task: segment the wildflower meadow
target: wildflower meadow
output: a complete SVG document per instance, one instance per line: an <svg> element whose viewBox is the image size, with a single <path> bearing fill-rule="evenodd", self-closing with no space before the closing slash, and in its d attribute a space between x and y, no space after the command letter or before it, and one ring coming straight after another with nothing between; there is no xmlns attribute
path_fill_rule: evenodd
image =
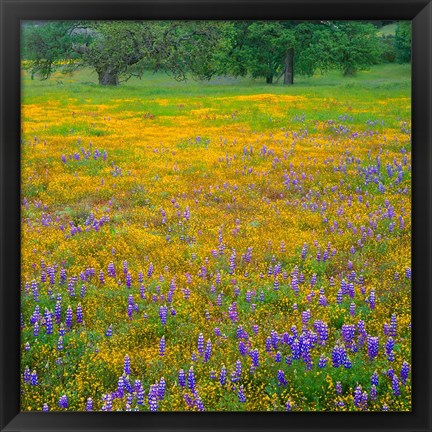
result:
<svg viewBox="0 0 432 432"><path fill-rule="evenodd" d="M100 86L89 68L65 76L58 71L45 81L33 79L29 71L22 71L21 214L22 218L21 355L21 406L23 411L411 411L411 131L410 68L408 64L382 64L344 79L338 71L299 78L294 86L268 85L254 78L213 77L210 81L177 82L161 73L148 72L119 86Z"/></svg>

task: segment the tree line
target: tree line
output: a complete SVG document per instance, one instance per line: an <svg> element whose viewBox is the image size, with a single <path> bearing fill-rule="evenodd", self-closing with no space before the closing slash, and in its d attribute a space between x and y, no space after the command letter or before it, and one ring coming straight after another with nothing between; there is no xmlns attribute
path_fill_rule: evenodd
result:
<svg viewBox="0 0 432 432"><path fill-rule="evenodd" d="M382 23L359 21L97 21L53 21L49 22L26 22L22 29L22 57L32 75L46 80L58 68L67 73L83 67L89 67L97 73L100 85L116 85L134 76L141 77L146 70L163 71L180 81L189 78L208 79L215 75L248 76L265 79L268 85L282 80L283 84L292 85L296 74L310 76L317 72L325 72L331 69L339 69L345 77L383 62L409 62L411 57L411 26L409 21L395 22L396 30L394 35L380 36L378 32Z"/></svg>

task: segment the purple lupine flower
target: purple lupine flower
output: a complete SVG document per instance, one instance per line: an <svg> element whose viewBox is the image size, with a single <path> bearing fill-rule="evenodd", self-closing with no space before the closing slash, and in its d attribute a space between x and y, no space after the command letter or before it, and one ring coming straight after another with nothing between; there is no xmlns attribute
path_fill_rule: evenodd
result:
<svg viewBox="0 0 432 432"><path fill-rule="evenodd" d="M343 364L344 368L349 369L352 367L352 363L349 357L346 357L344 362Z"/></svg>
<svg viewBox="0 0 432 432"><path fill-rule="evenodd" d="M76 311L76 319L77 323L82 323L83 321L83 312L82 308L81 303L78 303Z"/></svg>
<svg viewBox="0 0 432 432"><path fill-rule="evenodd" d="M161 400L163 400L165 396L166 386L166 382L164 378L165 377L161 377L160 382L159 380L158 391L158 398Z"/></svg>
<svg viewBox="0 0 432 432"><path fill-rule="evenodd" d="M193 367L191 366L188 372L188 387L190 390L194 390L196 385L195 377L193 369Z"/></svg>
<svg viewBox="0 0 432 432"><path fill-rule="evenodd" d="M64 409L68 408L69 405L68 398L66 395L62 395L59 399L58 405L60 408L64 408Z"/></svg>
<svg viewBox="0 0 432 432"><path fill-rule="evenodd" d="M60 284L64 284L65 283L67 278L66 269L62 268L60 270Z"/></svg>
<svg viewBox="0 0 432 432"><path fill-rule="evenodd" d="M375 385L372 385L370 391L370 399L373 401L375 401L377 397L377 389Z"/></svg>
<svg viewBox="0 0 432 432"><path fill-rule="evenodd" d="M343 299L343 294L342 290L339 290L337 293L336 299L336 303L339 304L341 304Z"/></svg>
<svg viewBox="0 0 432 432"><path fill-rule="evenodd" d="M389 335L393 337L396 337L397 331L397 318L395 313L394 312L391 316L390 323Z"/></svg>
<svg viewBox="0 0 432 432"><path fill-rule="evenodd" d="M407 267L405 271L405 274L406 278L410 280L411 278L411 269Z"/></svg>
<svg viewBox="0 0 432 432"><path fill-rule="evenodd" d="M292 289L297 296L299 294L299 290L298 279L296 275L294 274L292 277L291 285Z"/></svg>
<svg viewBox="0 0 432 432"><path fill-rule="evenodd" d="M394 339L391 337L389 337L386 343L386 344L385 348L387 357L389 361L394 361L395 357L394 358L394 353L393 351L395 343Z"/></svg>
<svg viewBox="0 0 432 432"><path fill-rule="evenodd" d="M84 285L82 285L80 292L80 297L83 298L84 298L84 297L86 293L86 286Z"/></svg>
<svg viewBox="0 0 432 432"><path fill-rule="evenodd" d="M30 370L27 365L26 367L23 374L24 383L29 384L31 379L31 374Z"/></svg>
<svg viewBox="0 0 432 432"><path fill-rule="evenodd" d="M198 411L202 412L205 411L205 408L201 398L197 392L195 390L194 394L195 398L195 406L197 407Z"/></svg>
<svg viewBox="0 0 432 432"><path fill-rule="evenodd" d="M222 365L220 374L219 381L222 386L224 386L226 382L226 378L227 374L226 367L223 365Z"/></svg>
<svg viewBox="0 0 432 432"><path fill-rule="evenodd" d="M201 332L198 336L197 345L198 353L201 355L199 356L203 356L204 352L204 337L202 333Z"/></svg>
<svg viewBox="0 0 432 432"><path fill-rule="evenodd" d="M340 395L342 394L343 388L342 390L342 385L340 381L336 382L336 384L335 389L337 394Z"/></svg>
<svg viewBox="0 0 432 432"><path fill-rule="evenodd" d="M319 341L321 345L325 345L326 340L327 342L329 332L328 325L324 322L320 320L318 320L314 322L314 328L318 335Z"/></svg>
<svg viewBox="0 0 432 432"><path fill-rule="evenodd" d="M370 293L368 301L370 309L375 309L376 299L375 291L373 289Z"/></svg>
<svg viewBox="0 0 432 432"><path fill-rule="evenodd" d="M149 278L153 275L154 269L153 263L150 263L149 268L147 273L147 277Z"/></svg>
<svg viewBox="0 0 432 432"><path fill-rule="evenodd" d="M247 348L244 342L241 340L240 342L239 340L238 347L239 352L242 356L246 356L247 352Z"/></svg>
<svg viewBox="0 0 432 432"><path fill-rule="evenodd" d="M48 334L48 335L53 333L53 324L51 312L46 309L44 314L45 318L46 334Z"/></svg>
<svg viewBox="0 0 432 432"><path fill-rule="evenodd" d="M326 296L322 294L321 294L319 298L318 303L321 306L326 307L328 305Z"/></svg>
<svg viewBox="0 0 432 432"><path fill-rule="evenodd" d="M252 366L256 368L257 367L259 366L259 353L258 349L254 349L249 352L249 356L251 357L252 362Z"/></svg>
<svg viewBox="0 0 432 432"><path fill-rule="evenodd" d="M369 335L367 338L367 343L368 355L371 360L372 360L378 355L379 345L379 338L377 337L373 337Z"/></svg>
<svg viewBox="0 0 432 432"><path fill-rule="evenodd" d="M371 385L373 385L378 386L379 380L378 373L376 371L372 374L371 379Z"/></svg>
<svg viewBox="0 0 432 432"><path fill-rule="evenodd" d="M185 387L186 385L186 378L185 373L183 369L180 369L179 373L178 374L178 382L181 387Z"/></svg>
<svg viewBox="0 0 432 432"><path fill-rule="evenodd" d="M189 406L187 407L192 407L194 406L194 402L190 396L189 394L184 394L184 399L186 403Z"/></svg>
<svg viewBox="0 0 432 432"><path fill-rule="evenodd" d="M301 315L302 317L302 321L303 325L307 326L310 318L311 318L311 313L309 309L304 311L303 311Z"/></svg>
<svg viewBox="0 0 432 432"><path fill-rule="evenodd" d="M212 343L210 339L207 340L204 356L204 362L208 362L210 359L212 352Z"/></svg>
<svg viewBox="0 0 432 432"><path fill-rule="evenodd" d="M308 250L308 246L305 242L302 248L301 254L301 258L304 260L306 257Z"/></svg>
<svg viewBox="0 0 432 432"><path fill-rule="evenodd" d="M150 387L148 395L148 402L151 413L157 411L158 407L158 384L154 384L150 386Z"/></svg>
<svg viewBox="0 0 432 432"><path fill-rule="evenodd" d="M43 412L49 412L49 407L47 403L44 403L42 409Z"/></svg>
<svg viewBox="0 0 432 432"><path fill-rule="evenodd" d="M39 331L40 327L39 328L39 323L36 321L34 324L33 329L33 333L34 337L37 337L39 335Z"/></svg>
<svg viewBox="0 0 432 432"><path fill-rule="evenodd" d="M112 325L110 324L107 329L105 333L106 338L107 337L111 337L113 333L112 329Z"/></svg>
<svg viewBox="0 0 432 432"><path fill-rule="evenodd" d="M363 398L362 387L363 386L359 385L355 388L354 393L354 403L355 407L360 408L362 407Z"/></svg>
<svg viewBox="0 0 432 432"><path fill-rule="evenodd" d="M66 331L62 323L59 326L59 334L60 336L64 336L66 332Z"/></svg>
<svg viewBox="0 0 432 432"><path fill-rule="evenodd" d="M109 394L106 394L102 397L103 401L102 411L112 411L112 395L108 393Z"/></svg>
<svg viewBox="0 0 432 432"><path fill-rule="evenodd" d="M30 350L30 346L29 342L26 342L24 346L25 351L29 351Z"/></svg>
<svg viewBox="0 0 432 432"><path fill-rule="evenodd" d="M72 277L71 277L68 283L68 292L70 297L75 297L75 279Z"/></svg>
<svg viewBox="0 0 432 432"><path fill-rule="evenodd" d="M139 405L143 405L144 403L144 390L141 385L140 386L137 391L137 404Z"/></svg>
<svg viewBox="0 0 432 432"><path fill-rule="evenodd" d="M229 317L232 322L237 322L238 320L237 303L235 302L233 302L229 307L228 313L229 311Z"/></svg>
<svg viewBox="0 0 432 432"><path fill-rule="evenodd" d="M321 355L319 360L318 367L321 368L325 368L327 364L328 358L323 355Z"/></svg>
<svg viewBox="0 0 432 432"><path fill-rule="evenodd" d="M127 288L129 288L130 289L132 285L132 278L130 273L128 272L127 271L126 278L126 284Z"/></svg>
<svg viewBox="0 0 432 432"><path fill-rule="evenodd" d="M333 350L332 353L332 365L334 368L338 368L343 365L345 365L347 358L345 347L336 345Z"/></svg>
<svg viewBox="0 0 432 432"><path fill-rule="evenodd" d="M61 296L60 294L57 298L56 306L54 311L55 319L56 324L60 324L61 318Z"/></svg>
<svg viewBox="0 0 432 432"><path fill-rule="evenodd" d="M34 279L31 284L33 295L33 297L35 302L39 302L39 292L37 283Z"/></svg>
<svg viewBox="0 0 432 432"><path fill-rule="evenodd" d="M63 342L63 336L60 336L57 343L57 350L60 351L64 349Z"/></svg>
<svg viewBox="0 0 432 432"><path fill-rule="evenodd" d="M66 319L65 321L66 327L70 328L72 327L73 315L72 309L70 305L69 305L66 312Z"/></svg>
<svg viewBox="0 0 432 432"><path fill-rule="evenodd" d="M287 401L285 405L285 411L289 412L290 410L291 412L292 405L291 407L291 402L289 401Z"/></svg>
<svg viewBox="0 0 432 432"><path fill-rule="evenodd" d="M365 391L363 391L361 399L361 405L363 410L365 410L367 409L368 401L368 393Z"/></svg>
<svg viewBox="0 0 432 432"><path fill-rule="evenodd" d="M238 388L238 398L239 402L244 403L246 402L246 397L244 393L244 389L242 385Z"/></svg>
<svg viewBox="0 0 432 432"><path fill-rule="evenodd" d="M350 324L343 324L341 330L341 334L344 341L348 346L353 342L355 335L355 326Z"/></svg>
<svg viewBox="0 0 432 432"><path fill-rule="evenodd" d="M101 285L105 284L105 281L104 274L103 270L100 270L99 275L99 281Z"/></svg>
<svg viewBox="0 0 432 432"><path fill-rule="evenodd" d="M362 337L366 337L367 335L366 329L365 326L365 322L363 320L359 320L357 324L357 328L359 333Z"/></svg>
<svg viewBox="0 0 432 432"><path fill-rule="evenodd" d="M93 399L90 397L89 397L86 402L86 411L89 412L93 411Z"/></svg>
<svg viewBox="0 0 432 432"><path fill-rule="evenodd" d="M159 349L159 354L162 358L165 354L165 350L166 346L165 340L165 336L162 336L160 340Z"/></svg>
<svg viewBox="0 0 432 432"><path fill-rule="evenodd" d="M295 361L296 360L300 359L301 352L300 348L300 344L298 339L295 339L292 344L291 347L292 353L292 357Z"/></svg>
<svg viewBox="0 0 432 432"><path fill-rule="evenodd" d="M39 382L38 383L38 378L36 370L33 370L30 377L30 385L34 386L38 386Z"/></svg>
<svg viewBox="0 0 432 432"><path fill-rule="evenodd" d="M397 377L395 373L392 378L392 390L394 395L396 396L400 396L401 392L400 389L400 385L398 377Z"/></svg>
<svg viewBox="0 0 432 432"><path fill-rule="evenodd" d="M280 351L277 351L275 355L275 361L276 363L280 363L282 360L282 355Z"/></svg>
<svg viewBox="0 0 432 432"><path fill-rule="evenodd" d="M287 385L287 380L286 382L285 374L283 370L278 370L277 377L278 381L280 385L285 386Z"/></svg>
<svg viewBox="0 0 432 432"><path fill-rule="evenodd" d="M159 314L162 325L166 326L167 321L168 307L166 306L160 306Z"/></svg>
<svg viewBox="0 0 432 432"><path fill-rule="evenodd" d="M402 364L401 370L400 374L403 385L405 385L409 376L410 368L409 364L405 361Z"/></svg>
<svg viewBox="0 0 432 432"><path fill-rule="evenodd" d="M351 316L355 316L356 312L356 307L355 303L352 302L350 305L350 307L349 312Z"/></svg>
<svg viewBox="0 0 432 432"><path fill-rule="evenodd" d="M117 389L117 393L120 398L122 398L124 395L125 385L125 381L123 376L120 376L118 379Z"/></svg>
<svg viewBox="0 0 432 432"><path fill-rule="evenodd" d="M107 272L109 277L111 277L115 278L116 277L116 273L114 263L112 262L111 261L108 265L108 267Z"/></svg>
<svg viewBox="0 0 432 432"><path fill-rule="evenodd" d="M130 375L131 374L130 363L130 358L128 354L126 354L126 356L124 358L124 372L126 375Z"/></svg>

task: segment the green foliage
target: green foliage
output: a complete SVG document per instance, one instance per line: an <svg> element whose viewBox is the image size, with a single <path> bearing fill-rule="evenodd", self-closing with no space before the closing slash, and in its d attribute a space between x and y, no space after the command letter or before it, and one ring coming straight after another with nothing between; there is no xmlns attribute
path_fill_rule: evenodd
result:
<svg viewBox="0 0 432 432"><path fill-rule="evenodd" d="M84 42L84 36L74 33L75 26L66 21L55 21L57 22L37 23L28 22L22 25L22 55L23 59L28 60L32 76L39 75L43 79L48 78L61 63L73 69L74 62L78 58L76 52L72 49L75 43Z"/></svg>
<svg viewBox="0 0 432 432"><path fill-rule="evenodd" d="M396 60L397 53L395 45L395 36L390 34L386 35L382 35L380 38L381 60L385 62L395 62Z"/></svg>
<svg viewBox="0 0 432 432"><path fill-rule="evenodd" d="M98 21L55 21L42 23L28 22L23 26L22 51L27 66L33 76L38 75L45 79L58 69L67 72L83 67L89 67L96 71L100 85L116 85L133 77L141 78L146 71L163 71L180 82L190 77L197 79L209 79L216 75L235 76L249 76L253 78L265 78L267 83L278 82L283 75L283 84L293 84L293 75L312 76L317 72L324 73L332 69L342 70L344 76L354 75L358 70L364 70L381 61L390 62L408 62L410 57L411 30L409 21L397 23L396 34L381 34L378 38L378 28L371 23L354 21Z"/></svg>
<svg viewBox="0 0 432 432"><path fill-rule="evenodd" d="M260 21L250 22L243 21L234 23L229 23L226 29L226 36L225 52L219 54L220 72L237 76L243 76L250 74L253 78L262 77L266 78L267 83L272 83L273 79L284 72L286 60L290 49L294 50L294 66L297 73L311 76L316 69L327 70L330 63L323 48L329 32L326 26L318 22L270 21L264 22Z"/></svg>
<svg viewBox="0 0 432 432"><path fill-rule="evenodd" d="M379 41L376 32L376 27L371 24L355 21L338 21L331 24L333 32L332 37L332 45L330 54L335 67L342 71L344 76L354 75L359 70L367 70L371 65L379 63Z"/></svg>
<svg viewBox="0 0 432 432"><path fill-rule="evenodd" d="M145 21L120 21L76 22L57 21L41 24L29 24L23 33L23 51L29 61L29 67L33 74L38 74L47 79L60 65L59 60L65 60L76 67L89 66L97 72L100 84L109 85L117 85L122 80L128 80L131 76L141 77L146 68L165 71L172 74L176 79L183 80L188 73L195 77L207 78L211 76L211 53L216 48L218 41L218 25L207 22Z"/></svg>
<svg viewBox="0 0 432 432"><path fill-rule="evenodd" d="M379 62L380 46L376 27L368 23L348 21L280 21L264 22L260 21L248 22L232 23L227 31L226 55L219 55L219 61L223 61L224 73L243 76L249 74L253 77L265 77L268 83L272 83L274 77L284 73L289 64L287 57L290 48L294 51L293 72L301 75L312 76L316 71L325 72L332 68L337 68L343 71L345 76L352 75L359 70L363 70Z"/></svg>
<svg viewBox="0 0 432 432"><path fill-rule="evenodd" d="M411 43L412 39L411 30L411 21L402 21L398 23L396 30L395 37L396 58L399 63L409 63L411 60Z"/></svg>

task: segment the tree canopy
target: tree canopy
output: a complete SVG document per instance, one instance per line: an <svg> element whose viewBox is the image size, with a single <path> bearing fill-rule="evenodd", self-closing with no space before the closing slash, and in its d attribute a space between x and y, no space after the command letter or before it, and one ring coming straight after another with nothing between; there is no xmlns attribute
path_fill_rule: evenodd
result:
<svg viewBox="0 0 432 432"><path fill-rule="evenodd" d="M122 80L126 80L133 76L141 76L146 68L165 71L171 74L177 79L184 79L187 73L200 78L207 78L212 75L208 59L210 51L216 49L218 41L218 26L208 22L144 21L63 22L55 21L44 24L29 25L24 28L24 51L27 55L32 72L46 78L59 66L68 71L85 66L93 68L98 75L99 83L105 85L117 85Z"/></svg>

